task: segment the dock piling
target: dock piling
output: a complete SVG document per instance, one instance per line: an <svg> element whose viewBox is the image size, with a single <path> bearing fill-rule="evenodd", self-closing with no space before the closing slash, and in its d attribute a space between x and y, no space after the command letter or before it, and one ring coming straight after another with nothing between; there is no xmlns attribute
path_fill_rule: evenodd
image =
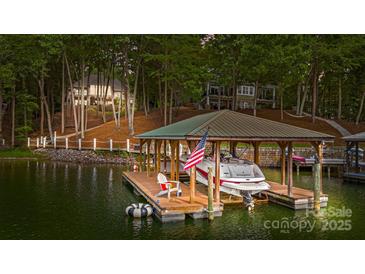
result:
<svg viewBox="0 0 365 274"><path fill-rule="evenodd" d="M208 170L208 218L210 221L214 220L213 200L213 172L211 167L209 167Z"/></svg>
<svg viewBox="0 0 365 274"><path fill-rule="evenodd" d="M321 182L321 167L320 163L316 163L313 165L314 175L314 209L317 214L320 210L320 204L321 186L320 188Z"/></svg>

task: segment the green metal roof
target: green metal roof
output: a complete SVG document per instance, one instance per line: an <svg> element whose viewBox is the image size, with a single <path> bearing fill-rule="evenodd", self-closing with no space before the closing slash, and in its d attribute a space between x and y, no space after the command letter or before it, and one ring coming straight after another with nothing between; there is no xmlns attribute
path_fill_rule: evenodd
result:
<svg viewBox="0 0 365 274"><path fill-rule="evenodd" d="M250 141L254 140L259 141L275 141L286 140L307 141L334 140L334 136L278 122L252 116L228 110L213 112L196 116L173 124L137 135L136 138L143 139L180 139L195 140L200 138L206 131L209 126L208 140L235 140Z"/></svg>
<svg viewBox="0 0 365 274"><path fill-rule="evenodd" d="M365 142L365 132L360 132L362 133L358 133L353 135L351 135L341 138L344 139L346 141L364 142Z"/></svg>

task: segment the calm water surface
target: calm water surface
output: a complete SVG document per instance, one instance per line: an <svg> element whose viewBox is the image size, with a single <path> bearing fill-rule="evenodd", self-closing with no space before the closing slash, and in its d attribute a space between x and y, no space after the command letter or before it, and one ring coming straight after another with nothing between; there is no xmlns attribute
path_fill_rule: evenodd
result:
<svg viewBox="0 0 365 274"><path fill-rule="evenodd" d="M144 200L135 196L131 187L121 180L122 170L121 166L67 164L63 163L28 161L20 161L0 161L0 239L365 239L365 185L343 183L341 179L324 179L324 192L329 195L329 206L331 212L322 210L321 216L307 215L305 211L295 212L282 206L271 204L257 205L253 213L249 213L241 206L226 206L222 217L215 219L211 224L206 220L195 220L188 218L183 222L163 224L152 218L140 220L126 217L123 210L131 203ZM294 185L312 189L312 178L310 173L302 172L300 177L294 177ZM263 169L267 179L278 180L280 176L279 169ZM350 215L344 212L343 207L351 211Z"/></svg>

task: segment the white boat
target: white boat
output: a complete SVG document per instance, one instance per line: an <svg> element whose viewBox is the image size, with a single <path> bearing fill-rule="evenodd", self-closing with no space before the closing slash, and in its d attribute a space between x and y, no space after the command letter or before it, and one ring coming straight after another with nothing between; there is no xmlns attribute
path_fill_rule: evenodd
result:
<svg viewBox="0 0 365 274"><path fill-rule="evenodd" d="M246 205L252 203L252 199L251 195L270 189L270 185L265 182L265 176L257 165L249 161L233 158L226 158L220 161L220 190L228 194L236 196L243 197ZM211 166L214 172L215 168L215 162L210 158L205 158L201 163L196 166L197 175L196 180L204 185L208 185L208 168ZM189 155L181 155L180 162L183 167ZM190 170L187 170L188 175L190 175Z"/></svg>

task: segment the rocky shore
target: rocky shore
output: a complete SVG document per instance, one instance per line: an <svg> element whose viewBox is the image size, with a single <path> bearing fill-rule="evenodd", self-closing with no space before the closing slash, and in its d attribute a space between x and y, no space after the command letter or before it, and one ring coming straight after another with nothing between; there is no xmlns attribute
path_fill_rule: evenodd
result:
<svg viewBox="0 0 365 274"><path fill-rule="evenodd" d="M47 149L42 148L34 150L34 154L40 154L53 161L58 161L80 163L84 163L107 164L121 164L125 165L129 164L133 164L134 160L133 158L123 157L116 153L112 153L106 152L102 153L98 152L99 153L89 150L81 150L83 151L68 149L69 150L63 149Z"/></svg>

